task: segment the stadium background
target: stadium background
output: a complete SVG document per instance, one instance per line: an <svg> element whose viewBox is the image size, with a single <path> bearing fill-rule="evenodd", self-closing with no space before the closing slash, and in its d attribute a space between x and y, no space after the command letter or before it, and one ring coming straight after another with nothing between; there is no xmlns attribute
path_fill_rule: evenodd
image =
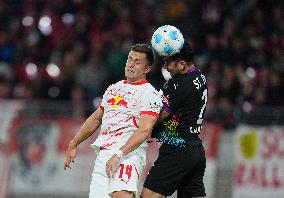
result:
<svg viewBox="0 0 284 198"><path fill-rule="evenodd" d="M195 63L206 75L209 87L209 96L204 136L209 164L206 179L209 198L248 197L284 197L284 98L284 49L284 21L283 2L274 0L153 0L120 0L116 1L106 0L93 1L89 0L2 0L0 4L0 154L0 197L10 198L27 197L87 197L88 188L94 155L87 143L81 146L79 155L73 171L63 172L63 159L68 142L85 118L98 106L103 92L109 84L123 79L123 69L130 46L138 42L149 43L153 31L161 25L168 24L176 26L191 43L196 52ZM158 89L165 81L161 72L162 61L158 59L148 80ZM152 148L149 155L152 161L156 154Z"/></svg>

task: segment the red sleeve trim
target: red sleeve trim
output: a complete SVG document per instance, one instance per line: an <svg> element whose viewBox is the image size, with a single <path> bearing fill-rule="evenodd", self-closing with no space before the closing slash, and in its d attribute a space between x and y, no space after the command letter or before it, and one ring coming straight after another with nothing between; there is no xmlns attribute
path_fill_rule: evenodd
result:
<svg viewBox="0 0 284 198"><path fill-rule="evenodd" d="M154 116L158 118L159 116L159 114L155 112L149 111L141 111L140 114L146 114Z"/></svg>
<svg viewBox="0 0 284 198"><path fill-rule="evenodd" d="M135 126L135 127L139 128L139 126L138 125L135 117L133 117L133 123Z"/></svg>
<svg viewBox="0 0 284 198"><path fill-rule="evenodd" d="M104 111L104 107L103 106L99 106L99 108L103 111Z"/></svg>

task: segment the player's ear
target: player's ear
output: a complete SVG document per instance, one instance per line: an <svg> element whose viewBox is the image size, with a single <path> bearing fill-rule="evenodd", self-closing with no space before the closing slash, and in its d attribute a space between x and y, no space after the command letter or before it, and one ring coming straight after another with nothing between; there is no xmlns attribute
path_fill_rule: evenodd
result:
<svg viewBox="0 0 284 198"><path fill-rule="evenodd" d="M151 64L150 66L149 64L147 67L146 65L145 74L146 74L150 72L152 68Z"/></svg>
<svg viewBox="0 0 284 198"><path fill-rule="evenodd" d="M186 67L187 63L184 61L183 60L179 61L179 63L180 65L182 70L184 70Z"/></svg>

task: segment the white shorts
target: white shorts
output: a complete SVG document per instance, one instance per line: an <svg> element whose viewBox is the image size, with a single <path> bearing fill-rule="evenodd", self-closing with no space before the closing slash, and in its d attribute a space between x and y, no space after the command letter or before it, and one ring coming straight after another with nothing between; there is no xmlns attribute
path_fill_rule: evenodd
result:
<svg viewBox="0 0 284 198"><path fill-rule="evenodd" d="M104 150L100 150L98 154L95 162L94 169L92 175L92 180L90 185L90 189L89 198L110 198L115 191L120 191L124 190L133 192L137 195L138 189L141 184L142 180L142 172L146 162L145 158L140 155L135 151L123 157L121 161L113 178L109 178L106 173L106 163L114 154L113 150L106 149Z"/></svg>

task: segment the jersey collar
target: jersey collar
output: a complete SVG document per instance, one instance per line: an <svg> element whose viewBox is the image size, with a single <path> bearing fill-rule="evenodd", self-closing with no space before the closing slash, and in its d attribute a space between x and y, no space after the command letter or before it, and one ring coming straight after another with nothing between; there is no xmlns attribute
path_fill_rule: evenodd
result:
<svg viewBox="0 0 284 198"><path fill-rule="evenodd" d="M138 85L142 85L148 83L148 81L147 80L143 80L136 82L130 83L126 80L125 79L123 83L125 84Z"/></svg>
<svg viewBox="0 0 284 198"><path fill-rule="evenodd" d="M187 71L188 74L193 72L197 69L196 68L194 64L193 67Z"/></svg>

